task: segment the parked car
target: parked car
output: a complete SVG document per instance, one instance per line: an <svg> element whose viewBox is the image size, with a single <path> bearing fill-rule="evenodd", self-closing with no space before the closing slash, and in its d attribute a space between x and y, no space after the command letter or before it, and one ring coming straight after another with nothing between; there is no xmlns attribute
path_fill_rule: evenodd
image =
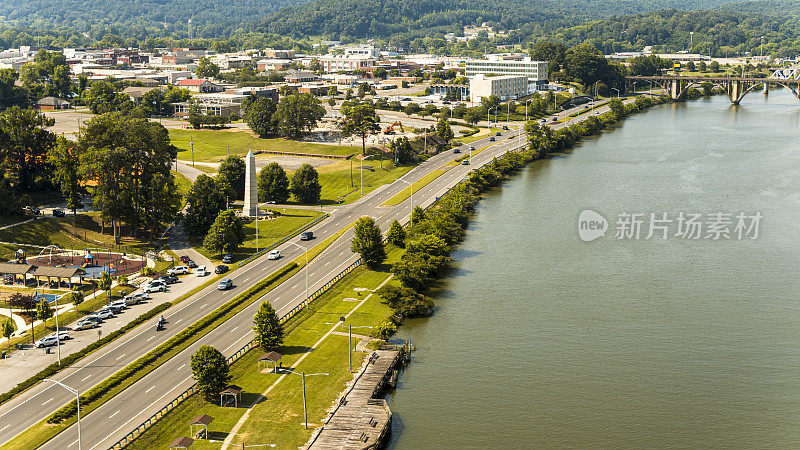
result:
<svg viewBox="0 0 800 450"><path fill-rule="evenodd" d="M190 258L188 256L184 255L180 257L181 262L185 264L187 264L190 260Z"/></svg>
<svg viewBox="0 0 800 450"><path fill-rule="evenodd" d="M503 130L509 130L508 126L504 125L502 127Z"/></svg>
<svg viewBox="0 0 800 450"><path fill-rule="evenodd" d="M313 239L315 237L314 236L313 232L309 231L305 231L300 234L300 240L303 241L308 241Z"/></svg>
<svg viewBox="0 0 800 450"><path fill-rule="evenodd" d="M99 322L85 319L80 321L73 327L73 330L78 331L91 329L97 327L99 327Z"/></svg>
<svg viewBox="0 0 800 450"><path fill-rule="evenodd" d="M222 259L222 262L226 264L229 264L233 262L234 256L231 254L225 254Z"/></svg>
<svg viewBox="0 0 800 450"><path fill-rule="evenodd" d="M115 315L112 311L104 308L100 310L95 313L95 316L105 321L105 320L113 318Z"/></svg>
<svg viewBox="0 0 800 450"><path fill-rule="evenodd" d="M121 313L125 309L118 306L106 305L100 310L103 311L110 311L113 315L117 315Z"/></svg>
<svg viewBox="0 0 800 450"><path fill-rule="evenodd" d="M143 292L147 293L160 292L166 292L167 288L166 284L159 280L154 280L148 284L143 287Z"/></svg>
<svg viewBox="0 0 800 450"><path fill-rule="evenodd" d="M273 250L268 253L268 260L277 260L281 258L281 254L280 250Z"/></svg>
<svg viewBox="0 0 800 450"><path fill-rule="evenodd" d="M110 303L109 306L114 307L116 307L121 309L125 309L128 307L127 306L124 301L125 300L118 300Z"/></svg>
<svg viewBox="0 0 800 450"><path fill-rule="evenodd" d="M494 142L495 141L495 137L493 136L489 138L490 143L491 142Z"/></svg>
<svg viewBox="0 0 800 450"><path fill-rule="evenodd" d="M186 265L181 265L168 269L167 271L167 275L184 275L189 273L189 267Z"/></svg>
<svg viewBox="0 0 800 450"><path fill-rule="evenodd" d="M99 327L99 324L104 322L104 321L97 313L84 317L83 321L90 321L98 325Z"/></svg>
<svg viewBox="0 0 800 450"><path fill-rule="evenodd" d="M217 265L214 270L216 274L221 274L226 273L229 269L229 267L225 265Z"/></svg>
<svg viewBox="0 0 800 450"><path fill-rule="evenodd" d="M461 153L461 149L457 147L455 148L454 148L453 152L454 154L458 154Z"/></svg>
<svg viewBox="0 0 800 450"><path fill-rule="evenodd" d="M179 280L178 276L172 275L163 275L158 278L158 280L160 280L166 283L167 284L173 284L177 283Z"/></svg>
<svg viewBox="0 0 800 450"><path fill-rule="evenodd" d="M197 266L197 265L194 261L190 259L186 264L189 268L196 268Z"/></svg>
<svg viewBox="0 0 800 450"><path fill-rule="evenodd" d="M68 332L61 329L58 333L58 338L62 341L68 340L71 339L71 338ZM57 333L53 333L49 336L55 337Z"/></svg>
<svg viewBox="0 0 800 450"><path fill-rule="evenodd" d="M63 217L65 216L65 212L63 210L59 209L55 209L52 211L52 215L55 217Z"/></svg>
<svg viewBox="0 0 800 450"><path fill-rule="evenodd" d="M57 344L58 343L58 339L54 336L47 336L42 338L35 342L35 344L34 344L36 348L41 348L53 346Z"/></svg>
<svg viewBox="0 0 800 450"><path fill-rule="evenodd" d="M128 295L123 298L123 301L127 307L129 307L138 304L140 301L139 297L137 297L134 295Z"/></svg>
<svg viewBox="0 0 800 450"><path fill-rule="evenodd" d="M196 273L195 271L197 277L202 277L208 275L209 275L209 273L206 268L206 266L200 266L196 269Z"/></svg>
<svg viewBox="0 0 800 450"><path fill-rule="evenodd" d="M470 163L468 159L464 159L461 163L463 165L469 165Z"/></svg>
<svg viewBox="0 0 800 450"><path fill-rule="evenodd" d="M230 279L222 279L218 285L218 290L226 290L232 287L233 285L232 280Z"/></svg>

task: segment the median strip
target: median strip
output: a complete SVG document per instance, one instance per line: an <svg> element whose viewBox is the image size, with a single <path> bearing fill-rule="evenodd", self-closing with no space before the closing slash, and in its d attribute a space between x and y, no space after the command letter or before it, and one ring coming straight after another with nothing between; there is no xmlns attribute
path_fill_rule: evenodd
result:
<svg viewBox="0 0 800 450"><path fill-rule="evenodd" d="M448 169L436 169L427 174L419 180L413 183L413 190L417 191L433 181L441 175L445 173ZM381 205L386 206L395 206L405 201L410 195L410 191L406 189L395 195Z"/></svg>

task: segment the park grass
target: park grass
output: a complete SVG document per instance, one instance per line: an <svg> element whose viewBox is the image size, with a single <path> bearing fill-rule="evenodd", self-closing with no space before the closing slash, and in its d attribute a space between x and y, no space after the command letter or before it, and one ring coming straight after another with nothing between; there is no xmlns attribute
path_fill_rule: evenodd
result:
<svg viewBox="0 0 800 450"><path fill-rule="evenodd" d="M13 214L15 215L0 216L0 226L5 226L21 222L29 218L23 215Z"/></svg>
<svg viewBox="0 0 800 450"><path fill-rule="evenodd" d="M350 166L351 162L339 162L319 168L319 181L322 188L321 193L321 204L349 203L362 198L360 186L361 180L360 161L352 161L353 168L351 185ZM364 187L363 192L365 196L384 184L391 183L411 170L414 166L396 166L388 161L384 161L381 169L379 161L367 160L364 165L363 177Z"/></svg>
<svg viewBox="0 0 800 450"><path fill-rule="evenodd" d="M122 252L142 254L152 247L147 243L126 235L121 236L119 247L114 242L113 235L109 234L110 228L106 227L106 233L101 235L100 212L90 212L61 218L43 218L8 228L0 230L0 241L42 246L57 245L65 249L73 248L80 249L87 247L117 248ZM0 244L0 257L10 259L19 247L7 244ZM28 248L29 252L40 251L34 248Z"/></svg>
<svg viewBox="0 0 800 450"><path fill-rule="evenodd" d="M417 191L430 183L443 174L447 172L448 169L439 169L432 171L419 180L413 183L413 190ZM406 200L411 195L411 191L407 189L404 189L382 204L386 206L394 206L399 204Z"/></svg>
<svg viewBox="0 0 800 450"><path fill-rule="evenodd" d="M190 140L194 142L194 157L195 161L218 162L229 154L243 156L247 154L248 150L255 152L259 150L312 154L345 156L360 152L359 147L330 145L296 141L282 138L260 139L242 131L198 130L169 129L171 143L178 148L178 158L182 160L191 160Z"/></svg>
<svg viewBox="0 0 800 450"><path fill-rule="evenodd" d="M192 186L192 182L185 176L175 171L171 171L174 177L178 193L181 195L181 207L185 206L187 196Z"/></svg>
<svg viewBox="0 0 800 450"><path fill-rule="evenodd" d="M269 247L283 238L304 227L325 214L319 211L308 209L274 208L275 211L280 212L280 216L274 219L261 218L258 222L259 238L259 250ZM244 259L256 253L256 222L254 220L243 223L244 241L234 255L236 261ZM195 249L206 257L215 261L220 260L222 255L213 253L201 245L196 245Z"/></svg>
<svg viewBox="0 0 800 450"><path fill-rule="evenodd" d="M342 316L353 310L359 304L354 301L344 301L345 297L363 300L369 293L354 288L375 289L389 277L389 263L379 271L371 271L362 266L351 272L319 298L312 306L293 317L285 325L286 335L284 343L277 351L284 355L281 362L284 367L292 367L295 372L326 373L331 375L307 377L307 395L310 429L303 429L303 410L300 376L259 373L257 359L264 351L256 349L249 352L231 366L232 383L244 388L242 408L223 407L207 402L198 396L192 396L150 428L127 448L136 449L165 448L174 438L189 435L188 422L199 413L214 416L210 438L215 441L195 441L193 448L204 449L217 449L246 411L246 406L252 405L261 393L277 382L271 392L257 404L233 440L233 445L275 444L277 448L297 448L308 440L314 428L319 425L329 407L353 376L349 371L347 356L347 337L330 334L317 348L310 348L321 339ZM383 321L391 312L378 296L372 296L353 313L346 323L356 326L373 326ZM360 352L352 352L354 370L361 365L366 355ZM398 258L402 251L389 250L390 261ZM298 364L298 359L307 354L306 358ZM357 334L366 334L362 328Z"/></svg>

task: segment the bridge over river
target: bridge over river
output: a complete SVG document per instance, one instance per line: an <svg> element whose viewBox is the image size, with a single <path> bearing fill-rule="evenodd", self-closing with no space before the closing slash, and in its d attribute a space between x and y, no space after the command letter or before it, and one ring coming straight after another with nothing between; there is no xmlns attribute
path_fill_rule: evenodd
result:
<svg viewBox="0 0 800 450"><path fill-rule="evenodd" d="M633 92L637 84L646 83L660 87L667 91L673 100L684 99L689 88L700 86L706 83L710 83L714 86L721 88L727 95L729 99L734 105L738 105L747 93L763 86L765 92L767 93L770 85L778 85L788 88L800 101L800 80L795 77L780 77L777 72L767 78L741 77L679 76L632 76L626 77L625 92Z"/></svg>

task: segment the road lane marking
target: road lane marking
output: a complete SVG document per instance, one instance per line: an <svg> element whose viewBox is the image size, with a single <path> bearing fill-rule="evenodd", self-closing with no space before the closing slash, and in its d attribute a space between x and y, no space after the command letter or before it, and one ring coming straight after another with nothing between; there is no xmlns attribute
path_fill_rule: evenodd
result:
<svg viewBox="0 0 800 450"><path fill-rule="evenodd" d="M176 325L182 321L182 319L178 319L175 323Z"/></svg>
<svg viewBox="0 0 800 450"><path fill-rule="evenodd" d="M186 366L185 362L184 364L180 366L177 370L179 370L179 371L184 367Z"/></svg>
<svg viewBox="0 0 800 450"><path fill-rule="evenodd" d="M115 359L118 360L119 360L125 356L125 354L124 354L120 355L120 356Z"/></svg>
<svg viewBox="0 0 800 450"><path fill-rule="evenodd" d="M10 427L10 424L7 424L5 427L1 428L0 427L0 432L4 430L9 427Z"/></svg>
<svg viewBox="0 0 800 450"><path fill-rule="evenodd" d="M230 331L233 332L238 329L238 326L235 327Z"/></svg>
<svg viewBox="0 0 800 450"><path fill-rule="evenodd" d="M155 336L151 336L151 337L147 339L147 343L148 342L155 338Z"/></svg>
<svg viewBox="0 0 800 450"><path fill-rule="evenodd" d="M245 283L243 282L248 282L250 280L249 276L248 278L246 278L241 282Z"/></svg>
<svg viewBox="0 0 800 450"><path fill-rule="evenodd" d="M205 308L208 304L209 303L205 303L205 304L201 306L201 308Z"/></svg>
<svg viewBox="0 0 800 450"><path fill-rule="evenodd" d="M151 390L155 388L155 386L152 386L146 390L145 393L145 394L150 392Z"/></svg>
<svg viewBox="0 0 800 450"><path fill-rule="evenodd" d="M66 447L69 448L76 444L77 442L78 444L78 440L75 440L75 441L71 443L71 444Z"/></svg>
<svg viewBox="0 0 800 450"><path fill-rule="evenodd" d="M89 375L85 377L80 380L82 382L86 380L92 376L90 375Z"/></svg>
<svg viewBox="0 0 800 450"><path fill-rule="evenodd" d="M110 419L116 416L120 411L119 410L117 411L110 416L109 415L109 419Z"/></svg>
<svg viewBox="0 0 800 450"><path fill-rule="evenodd" d="M42 402L42 406L44 406L49 403L53 400L54 400L54 397L52 397L46 401L43 404Z"/></svg>

